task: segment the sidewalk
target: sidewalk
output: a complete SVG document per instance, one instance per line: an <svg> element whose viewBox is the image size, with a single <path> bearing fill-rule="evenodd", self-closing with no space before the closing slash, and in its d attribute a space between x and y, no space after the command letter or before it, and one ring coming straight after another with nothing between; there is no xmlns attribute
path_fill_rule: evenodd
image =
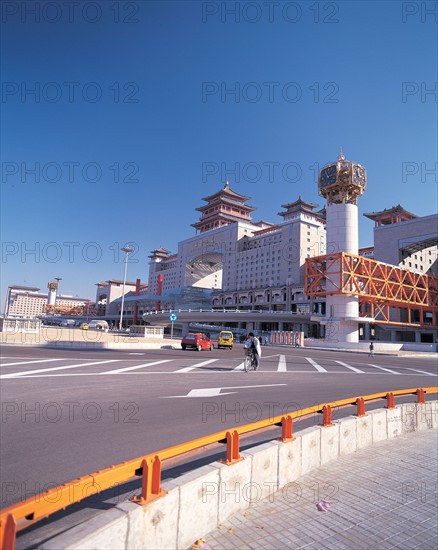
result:
<svg viewBox="0 0 438 550"><path fill-rule="evenodd" d="M124 333L89 330L85 331L78 329L59 327L51 327L43 326L39 334L20 332L16 333L0 332L0 343L3 345L21 345L73 349L80 349L84 348L93 349L159 349L165 346L170 347L178 345L180 348L180 339L159 338L134 336Z"/></svg>
<svg viewBox="0 0 438 550"><path fill-rule="evenodd" d="M323 548L337 550L346 549L371 550L401 549L435 550L438 546L438 494L437 490L438 472L437 452L438 448L438 433L435 429L402 435L394 439L383 441L327 464L302 477L263 500L259 500L245 512L237 514L204 537L205 543L200 543L198 547L212 550L243 549L294 549L318 550Z"/></svg>

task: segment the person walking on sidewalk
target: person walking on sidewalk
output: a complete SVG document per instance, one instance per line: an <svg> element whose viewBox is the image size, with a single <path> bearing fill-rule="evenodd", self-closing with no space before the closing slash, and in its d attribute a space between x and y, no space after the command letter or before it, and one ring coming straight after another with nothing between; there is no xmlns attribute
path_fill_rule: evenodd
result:
<svg viewBox="0 0 438 550"><path fill-rule="evenodd" d="M369 346L369 357L374 357L374 345L372 341Z"/></svg>

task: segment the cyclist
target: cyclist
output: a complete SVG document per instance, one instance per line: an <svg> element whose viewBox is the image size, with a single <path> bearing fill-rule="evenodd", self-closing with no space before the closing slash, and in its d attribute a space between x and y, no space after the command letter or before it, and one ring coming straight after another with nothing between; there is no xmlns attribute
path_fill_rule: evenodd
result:
<svg viewBox="0 0 438 550"><path fill-rule="evenodd" d="M248 333L248 337L244 345L245 350L251 350L254 356L255 364L255 370L257 370L259 366L260 362L259 359L261 356L261 346L259 341L257 337L255 337L253 332L249 332L251 333Z"/></svg>

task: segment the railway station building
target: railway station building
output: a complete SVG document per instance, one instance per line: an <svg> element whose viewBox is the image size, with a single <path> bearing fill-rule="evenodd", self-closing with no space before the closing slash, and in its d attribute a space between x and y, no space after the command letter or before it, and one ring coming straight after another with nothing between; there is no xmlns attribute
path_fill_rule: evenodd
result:
<svg viewBox="0 0 438 550"><path fill-rule="evenodd" d="M158 301L161 309L183 307L185 293L186 307L190 307L190 292L200 295L204 291L204 302L198 300L197 304L217 310L232 309L306 313L316 316L326 315L324 296L307 294L305 284L305 268L307 259L324 255L330 251L326 241L326 211L300 197L282 205L279 214L281 221L275 223L264 220L254 221L252 217L256 209L249 204L250 198L235 192L228 183L214 194L202 198L205 203L197 209L201 216L192 226L196 231L195 235L179 242L177 252L173 253L161 246L150 253L148 293ZM418 218L398 204L390 209L363 214L375 223L373 245L360 249L358 255L414 272L438 276L438 214ZM361 327L361 338L393 340L434 341L436 337L436 320L429 313L408 320L399 319L395 326L384 325ZM323 332L310 323L305 329L307 336L323 337ZM156 307L152 298L144 309Z"/></svg>

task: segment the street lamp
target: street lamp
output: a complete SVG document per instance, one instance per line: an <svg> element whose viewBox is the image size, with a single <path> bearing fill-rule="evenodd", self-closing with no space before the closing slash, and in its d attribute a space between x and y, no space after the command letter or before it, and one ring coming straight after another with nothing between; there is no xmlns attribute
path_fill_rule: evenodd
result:
<svg viewBox="0 0 438 550"><path fill-rule="evenodd" d="M134 248L127 246L124 247L120 249L124 252L125 252L125 260L124 275L122 291L122 299L120 317L119 328L120 332L122 330L123 312L124 305L125 287L127 273L127 269L128 257L129 253L134 251Z"/></svg>

